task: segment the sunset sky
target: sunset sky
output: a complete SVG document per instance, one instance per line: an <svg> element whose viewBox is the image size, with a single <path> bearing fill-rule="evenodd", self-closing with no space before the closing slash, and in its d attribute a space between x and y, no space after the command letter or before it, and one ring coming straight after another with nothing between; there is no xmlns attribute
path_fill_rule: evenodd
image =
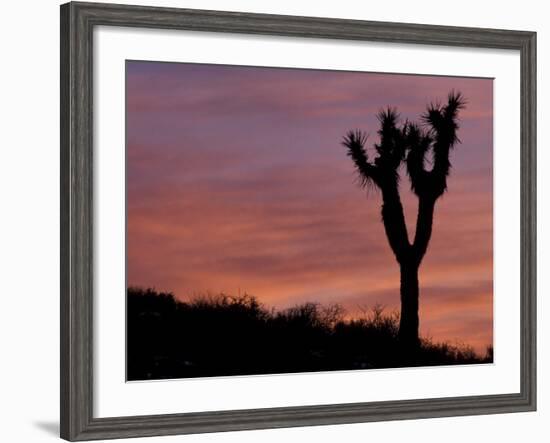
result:
<svg viewBox="0 0 550 443"><path fill-rule="evenodd" d="M389 311L399 308L399 269L386 240L380 214L381 196L375 191L368 193L358 186L353 165L340 141L348 129L360 128L370 134L369 149L376 140L376 112L389 105L397 107L403 119L417 119L430 101L444 100L452 89L461 91L469 102L461 114L460 144L451 152L452 171L448 181L448 192L437 202L432 239L420 270L420 320L422 336L470 344L482 353L492 341L492 237L493 80L372 73L129 61L127 65L127 221L128 284L170 291L182 299L205 293L250 294L277 310L307 301L343 304L350 317L379 302ZM403 170L401 187L410 238L416 218L416 201Z"/></svg>

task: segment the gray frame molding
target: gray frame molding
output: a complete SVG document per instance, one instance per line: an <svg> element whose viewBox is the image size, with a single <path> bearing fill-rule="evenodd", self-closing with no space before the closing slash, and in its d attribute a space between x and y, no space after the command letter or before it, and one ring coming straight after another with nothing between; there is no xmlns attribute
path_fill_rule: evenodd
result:
<svg viewBox="0 0 550 443"><path fill-rule="evenodd" d="M465 415L533 411L536 407L536 33L529 32L288 16L129 6L93 3L69 3L61 6L61 284L61 437L69 441L302 426ZM521 58L521 290L521 393L510 394L262 409L104 418L93 418L93 337L92 308L93 244L92 103L92 32L97 25L208 31L405 43L518 50Z"/></svg>

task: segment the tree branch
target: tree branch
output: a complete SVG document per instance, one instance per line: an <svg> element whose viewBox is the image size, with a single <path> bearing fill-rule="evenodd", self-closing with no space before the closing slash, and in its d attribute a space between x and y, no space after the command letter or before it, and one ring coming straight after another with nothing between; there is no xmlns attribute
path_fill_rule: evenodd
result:
<svg viewBox="0 0 550 443"><path fill-rule="evenodd" d="M342 143L347 149L347 155L352 158L359 176L361 186L364 187L374 184L380 187L380 174L377 167L369 162L367 153L364 147L367 137L364 133L358 130L353 131L349 131L344 138Z"/></svg>
<svg viewBox="0 0 550 443"><path fill-rule="evenodd" d="M409 242L404 213L403 208L397 187L386 187L382 189L383 202L381 211L382 215L383 223L388 241L397 261L402 264L409 256L411 247Z"/></svg>
<svg viewBox="0 0 550 443"><path fill-rule="evenodd" d="M418 196L422 195L426 190L429 185L429 174L425 167L425 160L426 154L430 147L433 140L430 136L423 131L415 124L409 124L406 136L406 141L408 148L408 154L406 160L407 170L411 183L411 190Z"/></svg>
<svg viewBox="0 0 550 443"><path fill-rule="evenodd" d="M449 159L450 150L460 141L456 135L459 127L458 120L458 111L464 108L466 101L460 93L456 92L451 92L448 97L447 105L443 106L437 104L433 104L428 107L427 111L422 117L425 122L431 126L430 133L434 139L433 147L434 157L434 165L432 170L429 174L429 178L430 182L429 187L431 195L436 198L442 195L447 190L447 184L446 180L449 174L451 165Z"/></svg>
<svg viewBox="0 0 550 443"><path fill-rule="evenodd" d="M387 181L397 183L399 179L398 169L405 156L405 140L406 124L401 130L397 126L397 122L399 117L395 109L390 108L380 111L377 117L380 123L380 129L377 131L380 138L380 143L374 145L378 155L374 162L380 169L384 171L384 177Z"/></svg>
<svg viewBox="0 0 550 443"><path fill-rule="evenodd" d="M420 264L427 250L428 245L431 238L433 222L433 217L436 200L428 196L420 196L419 198L417 218L416 225L414 242L412 246L412 251L414 255L414 259L417 265Z"/></svg>

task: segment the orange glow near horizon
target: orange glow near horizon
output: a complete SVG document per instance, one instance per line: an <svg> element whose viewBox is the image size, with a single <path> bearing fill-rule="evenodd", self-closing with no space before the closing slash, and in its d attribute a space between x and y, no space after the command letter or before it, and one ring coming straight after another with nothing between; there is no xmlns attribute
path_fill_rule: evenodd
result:
<svg viewBox="0 0 550 443"><path fill-rule="evenodd" d="M386 239L380 215L380 194L358 188L352 164L340 142L347 129L361 128L370 134L368 145L376 142L376 113L381 107L396 106L403 119L417 120L429 102L443 100L452 89L461 91L469 101L461 116L460 143L451 154L452 171L448 181L448 191L436 204L432 239L420 270L420 333L435 340L469 344L482 354L493 341L493 191L492 80L485 79L165 63L127 62L127 228L128 284L170 291L182 299L206 293L252 294L267 306L283 309L303 302L340 303L351 317L366 307L381 304L389 311L399 309L399 270ZM414 231L416 199L410 191L407 175L402 171L401 191L410 235Z"/></svg>

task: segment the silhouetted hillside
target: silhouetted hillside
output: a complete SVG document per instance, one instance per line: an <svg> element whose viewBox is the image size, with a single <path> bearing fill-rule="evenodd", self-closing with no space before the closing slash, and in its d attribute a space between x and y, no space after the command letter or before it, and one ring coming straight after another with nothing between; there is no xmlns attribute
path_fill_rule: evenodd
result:
<svg viewBox="0 0 550 443"><path fill-rule="evenodd" d="M398 315L384 315L381 309L376 308L362 318L354 320L343 320L343 310L337 305L325 307L311 302L282 311L269 310L251 296L234 297L226 295L197 298L189 302L178 302L171 293L160 293L150 289L129 288L127 308L127 380L135 380L322 371L415 366L467 364L492 362L492 348L484 358L476 355L472 348L438 344L422 339L419 351L412 357L404 358L397 340L399 321Z"/></svg>

